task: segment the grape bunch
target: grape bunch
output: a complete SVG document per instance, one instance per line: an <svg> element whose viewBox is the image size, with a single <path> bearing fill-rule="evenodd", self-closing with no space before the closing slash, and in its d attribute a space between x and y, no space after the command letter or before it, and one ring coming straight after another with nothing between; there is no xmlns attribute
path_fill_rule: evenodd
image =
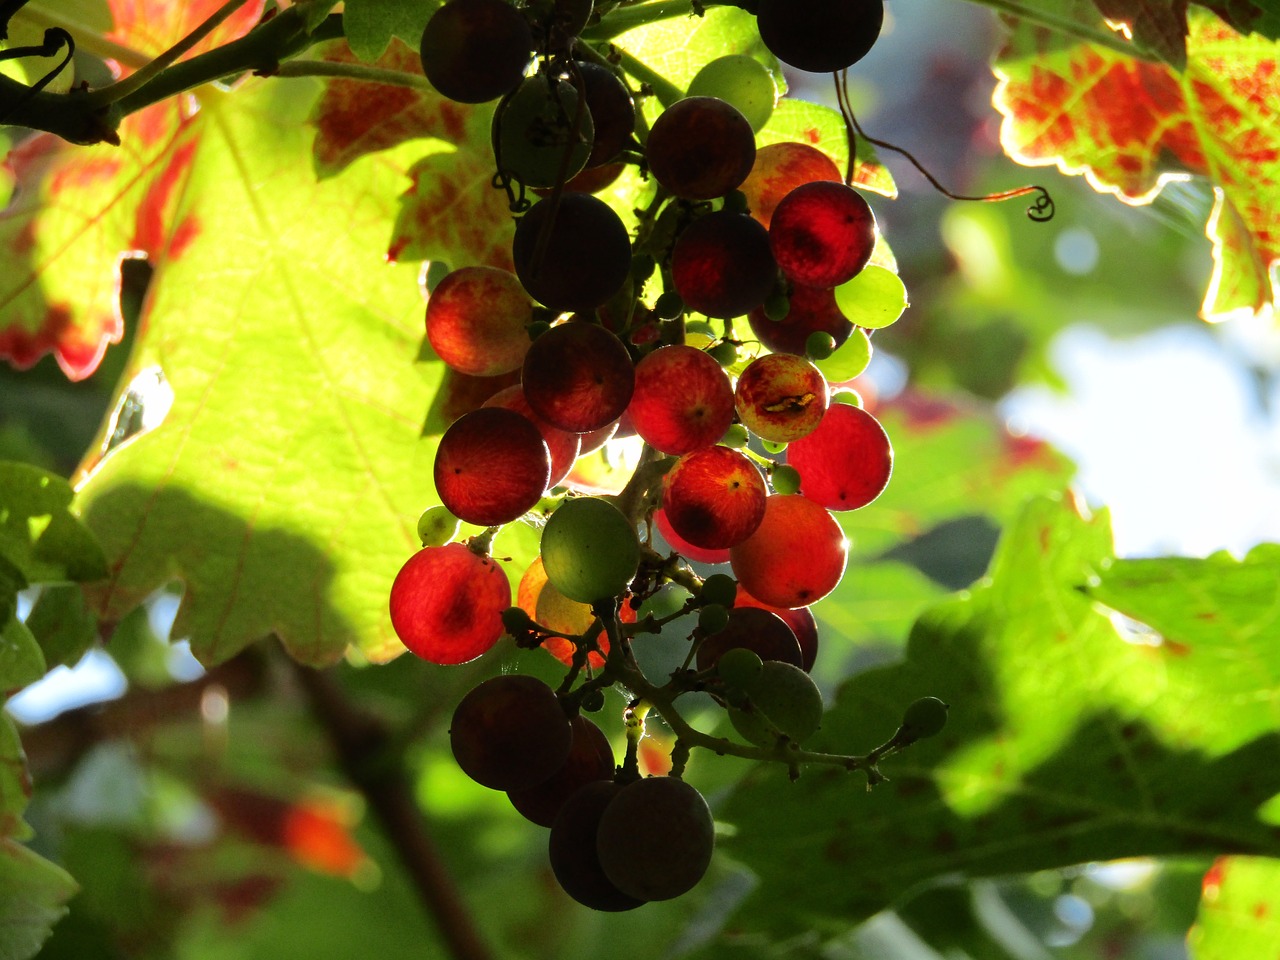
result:
<svg viewBox="0 0 1280 960"><path fill-rule="evenodd" d="M773 75L762 61L735 54L706 63L682 97L655 114L607 48L582 39L618 5L590 0L449 0L430 18L420 43L424 74L442 95L467 104L497 100L492 121L494 184L509 191L517 214L510 270L459 264L435 284L425 312L426 335L437 356L458 374L514 380L451 422L439 440L432 477L439 502L418 523L423 548L409 558L390 587L391 623L407 649L436 665L472 661L508 635L520 649L541 647L568 669L558 689L528 675L506 674L481 682L458 703L449 731L454 757L472 780L506 794L521 815L549 829L549 865L566 894L595 910L618 911L681 895L699 882L712 859L715 825L705 798L682 778L691 747L784 763L839 762L878 781L877 760L941 728L947 707L929 697L914 703L895 737L863 758L807 753L803 746L822 722L823 698L810 676L820 645L812 605L836 589L844 573L850 546L835 514L871 505L890 481L894 453L887 432L847 385L870 358L867 334L842 314L835 291L858 276L876 255L879 235L873 210L827 155L808 143L756 144L777 100ZM869 51L881 28L882 0L762 0L751 4L764 45L779 59L804 70L842 71ZM631 645L688 614L693 621L685 660L658 683L641 670ZM503 524L539 527L540 552L513 587L491 545ZM639 167L653 197L633 228L599 192L628 164ZM652 712L676 735L668 776L642 777L636 749ZM736 737L710 736L685 721L677 698L699 691L721 706ZM608 736L593 719L613 687L625 691L626 752L618 763ZM611 485L583 466L626 444L640 451L631 471ZM689 597L677 612L658 617L644 605L671 582ZM459 521L484 530L459 541Z"/></svg>

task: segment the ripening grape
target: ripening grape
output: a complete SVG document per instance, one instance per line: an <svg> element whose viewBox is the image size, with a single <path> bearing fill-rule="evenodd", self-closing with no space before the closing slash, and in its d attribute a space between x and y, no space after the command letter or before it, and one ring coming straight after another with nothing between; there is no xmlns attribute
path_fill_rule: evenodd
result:
<svg viewBox="0 0 1280 960"><path fill-rule="evenodd" d="M473 660L494 646L503 633L501 612L511 605L510 585L503 571L490 557L478 555L461 542L425 547L411 556L402 567L391 586L389 604L392 626L402 643L418 657L436 664L457 664Z"/></svg>
<svg viewBox="0 0 1280 960"><path fill-rule="evenodd" d="M639 540L632 524L611 502L594 497L567 499L552 513L542 532L540 550L548 581L565 596L583 603L591 603L622 594L636 575L640 558Z"/></svg>
<svg viewBox="0 0 1280 960"><path fill-rule="evenodd" d="M734 603L736 607L756 607L776 614L791 628L800 646L801 652L801 667L807 672L811 671L816 661L819 643L816 618L808 607L784 608L766 604L753 597L745 590L738 589Z"/></svg>
<svg viewBox="0 0 1280 960"><path fill-rule="evenodd" d="M831 73L845 69L860 60L871 50L880 33L884 17L883 0L759 0L757 11L757 27L763 44L780 60L801 70L817 73Z"/></svg>
<svg viewBox="0 0 1280 960"><path fill-rule="evenodd" d="M513 244L513 258L517 275L529 294L548 307L560 311L589 311L603 304L619 290L628 277L631 260L630 238L623 222L605 202L589 194L565 193L559 197L558 207L551 198L539 200L517 223Z"/></svg>
<svg viewBox="0 0 1280 960"><path fill-rule="evenodd" d="M843 182L841 172L832 159L816 147L804 143L785 141L759 147L751 172L739 188L746 200L750 214L766 227L770 225L773 213L779 201L797 187L815 181Z"/></svg>
<svg viewBox="0 0 1280 960"><path fill-rule="evenodd" d="M623 788L612 780L600 780L583 786L565 802L552 825L549 840L549 859L554 875L564 891L576 901L595 910L613 912L629 910L642 905L646 901L621 892L608 878L602 869L597 848L597 837L601 817L608 806Z"/></svg>
<svg viewBox="0 0 1280 960"><path fill-rule="evenodd" d="M651 901L671 899L689 891L699 882L709 866L714 846L714 822L705 800L695 788L676 777L660 776L635 781L623 787L603 810L597 833L597 851L601 868L613 885L630 896Z"/></svg>
<svg viewBox="0 0 1280 960"><path fill-rule="evenodd" d="M554 426L536 413L530 405L520 384L514 384L499 391L483 403L482 407L499 407L517 412L533 422L547 445L550 459L550 474L547 484L547 490L557 485L569 474L580 452L579 434L569 432Z"/></svg>
<svg viewBox="0 0 1280 960"><path fill-rule="evenodd" d="M492 789L506 791L523 789L545 781L559 769L569 754L572 741L572 728L555 692L541 680L527 675L505 674L482 682L463 697L454 712L449 733L453 755L460 768L474 781Z"/></svg>
<svg viewBox="0 0 1280 960"><path fill-rule="evenodd" d="M701 68L690 83L687 92L688 97L717 97L735 107L749 123L753 131L758 133L768 121L776 105L778 93L773 77L768 68L758 60L744 54L730 54L710 61Z"/></svg>
<svg viewBox="0 0 1280 960"><path fill-rule="evenodd" d="M767 499L765 515L755 533L746 540L730 549L730 563L742 589L771 606L790 608L808 606L830 593L840 581L847 561L848 543L840 526L826 509L802 495L775 495Z"/></svg>
<svg viewBox="0 0 1280 960"><path fill-rule="evenodd" d="M800 493L829 510L854 510L866 505L878 497L888 484L893 469L893 449L888 435L875 417L860 407L837 403L830 408L816 431L788 446L787 462L799 472L801 479Z"/></svg>
<svg viewBox="0 0 1280 960"><path fill-rule="evenodd" d="M721 210L706 215L690 224L681 232L672 249L671 268L674 287L688 308L714 318L731 318L746 314L760 306L774 287L777 276L777 265L771 249L768 232L756 220L745 214Z"/></svg>
<svg viewBox="0 0 1280 960"><path fill-rule="evenodd" d="M790 663L798 667L802 666L802 656L798 640L789 626L775 613L756 607L736 607L729 611L729 622L725 628L706 637L699 646L696 657L697 669L704 670L716 665L725 652L741 648L750 650L763 660L773 660Z"/></svg>
<svg viewBox="0 0 1280 960"><path fill-rule="evenodd" d="M550 636L543 640L542 648L566 666L572 665L576 645L566 637L586 634L596 618L589 604L567 598L553 585L549 583L541 557L535 557L522 576L517 588L516 605L540 625L565 636ZM601 627L592 639L600 652L593 650L588 654L588 664L597 669L604 665L603 655L609 652L609 643L606 632ZM630 605L623 603L620 609L619 619L626 624L636 622L636 612Z"/></svg>
<svg viewBox="0 0 1280 960"><path fill-rule="evenodd" d="M659 508L653 515L654 526L671 548L682 557L697 562L707 564L722 564L729 562L729 552L727 548L712 549L699 547L686 541L674 531L663 509Z"/></svg>
<svg viewBox="0 0 1280 960"><path fill-rule="evenodd" d="M729 718L734 727L746 740L765 746L774 739L770 725L797 743L803 742L819 728L823 712L823 701L820 691L808 674L794 664L766 660L758 677L744 688L750 702L749 709L729 708Z"/></svg>
<svg viewBox="0 0 1280 960"><path fill-rule="evenodd" d="M662 347L643 357L635 368L635 388L627 411L637 433L651 446L664 453L678 456L715 443L723 436L733 419L733 391L729 379L718 363L705 353L691 346L678 344Z"/></svg>
<svg viewBox="0 0 1280 960"><path fill-rule="evenodd" d="M723 196L741 184L751 170L756 151L753 127L738 109L718 97L690 96L671 105L653 122L645 148L650 171L660 184L676 196L691 200L706 200Z"/></svg>
<svg viewBox="0 0 1280 960"><path fill-rule="evenodd" d="M576 65L581 75L587 104L593 118L594 136L591 151L586 164L588 169L611 163L633 140L636 119L634 101L624 82L610 69L595 63L580 61Z"/></svg>
<svg viewBox="0 0 1280 960"><path fill-rule="evenodd" d="M752 331L767 348L775 352L804 356L808 339L814 332L824 332L831 335L838 349L850 336L855 326L839 310L834 292L829 289L820 289L796 285L791 290L787 311L780 320L770 319L763 309L752 310L747 317Z"/></svg>
<svg viewBox="0 0 1280 960"><path fill-rule="evenodd" d="M588 783L611 779L614 773L614 759L612 749L607 738L597 725L587 718L579 715L570 722L572 737L570 751L561 766L547 779L529 787L508 791L508 797L515 809L527 819L542 826L551 827L558 813L570 796Z"/></svg>
<svg viewBox="0 0 1280 960"><path fill-rule="evenodd" d="M723 549L742 541L756 529L764 513L767 491L759 469L744 455L724 446L712 445L683 455L664 476L662 506L671 528L686 541L702 548Z"/></svg>
<svg viewBox="0 0 1280 960"><path fill-rule="evenodd" d="M443 504L462 521L484 526L497 525L517 519L534 506L547 489L551 468L550 452L537 427L528 419L515 411L494 407L475 410L454 421L439 440L433 471L435 486Z"/></svg>
<svg viewBox="0 0 1280 960"><path fill-rule="evenodd" d="M773 254L783 273L796 284L823 289L833 288L855 277L868 263L875 245L877 233L875 217L869 205L858 191L842 183L818 181L798 187L782 198L775 209L768 230Z"/></svg>
<svg viewBox="0 0 1280 960"><path fill-rule="evenodd" d="M528 351L522 371L523 392L534 410L547 421L563 430L584 433L601 429L616 421L625 411L632 397L635 379L634 365L628 350L618 337L602 326L583 320L571 320L553 327L533 342Z"/></svg>
<svg viewBox="0 0 1280 960"><path fill-rule="evenodd" d="M579 173L585 166L594 137L594 127L591 114L572 83L537 75L525 79L499 103L492 120L492 135L494 154L500 169L528 187L550 187Z"/></svg>
<svg viewBox="0 0 1280 960"><path fill-rule="evenodd" d="M813 432L822 420L829 402L829 387L822 373L804 358L785 353L763 355L752 362L740 374L735 391L735 406L740 420L745 427L763 439L788 443Z"/></svg>
<svg viewBox="0 0 1280 960"><path fill-rule="evenodd" d="M531 30L524 15L504 0L452 0L438 9L427 22L420 44L420 57L427 80L445 97L462 103L482 103L499 97L519 84L533 55L534 44Z"/></svg>
<svg viewBox="0 0 1280 960"><path fill-rule="evenodd" d="M508 271L486 266L468 266L448 273L437 285L429 297L425 317L427 337L436 354L454 370L473 376L495 376L519 369L530 342L526 329L533 319L533 303L515 275Z"/></svg>

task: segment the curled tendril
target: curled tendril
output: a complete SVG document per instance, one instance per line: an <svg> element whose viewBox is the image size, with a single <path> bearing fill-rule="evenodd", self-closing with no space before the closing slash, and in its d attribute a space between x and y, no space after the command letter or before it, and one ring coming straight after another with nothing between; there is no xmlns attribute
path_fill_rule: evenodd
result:
<svg viewBox="0 0 1280 960"><path fill-rule="evenodd" d="M65 47L64 57L56 66L28 88L9 106L9 110L0 117L1 124L20 106L42 90L68 66L74 56L75 48L74 40L70 33L58 26L45 30L42 44L28 46L16 47L0 52L0 60L16 59L27 56L51 57Z"/></svg>
<svg viewBox="0 0 1280 960"><path fill-rule="evenodd" d="M1036 200L1026 211L1028 217L1035 222L1046 222L1052 219L1056 211L1054 202L1047 188L1034 184L1002 192L978 196L958 194L948 189L930 173L918 159L905 149L889 142L869 136L861 127L854 114L848 92L847 85L847 69L835 74L837 100L847 130L849 155L845 179L846 184L852 184L856 150L856 136L881 148L891 150L905 157L926 179L939 192L954 200L985 202L997 202L1014 198L1034 192L1038 194Z"/></svg>

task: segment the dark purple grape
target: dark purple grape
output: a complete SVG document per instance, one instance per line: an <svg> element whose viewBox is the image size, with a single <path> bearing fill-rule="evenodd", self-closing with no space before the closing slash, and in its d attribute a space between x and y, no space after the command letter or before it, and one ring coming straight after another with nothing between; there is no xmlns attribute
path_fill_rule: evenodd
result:
<svg viewBox="0 0 1280 960"><path fill-rule="evenodd" d="M545 781L523 789L509 791L508 796L514 808L527 819L542 826L551 827L559 811L573 794L589 783L611 779L614 772L614 759L612 749L607 738L597 725L580 714L571 721L572 742L569 754L560 768Z"/></svg>
<svg viewBox="0 0 1280 960"><path fill-rule="evenodd" d="M603 813L623 788L612 780L603 780L588 784L580 789L565 802L552 825L549 840L549 860L557 880L566 893L579 903L599 911L620 912L641 906L645 901L623 893L607 878L601 866L597 846L598 827Z"/></svg>
<svg viewBox="0 0 1280 960"><path fill-rule="evenodd" d="M590 311L602 305L620 289L628 277L631 257L630 239L625 225L608 204L590 194L564 193L556 204L553 197L538 201L517 224L513 245L515 271L528 293L549 308L560 311Z"/></svg>
<svg viewBox="0 0 1280 960"><path fill-rule="evenodd" d="M547 488L551 473L550 451L537 427L527 418L512 410L495 407L475 410L459 418L445 431L438 446L433 471L435 486L443 504L462 521L484 526L497 525L517 519L535 505Z"/></svg>
<svg viewBox="0 0 1280 960"><path fill-rule="evenodd" d="M682 231L672 250L671 265L674 287L688 308L714 318L731 318L746 314L760 306L773 288L777 277L777 267L769 243L768 231L757 221L748 215L722 210L696 220Z"/></svg>
<svg viewBox="0 0 1280 960"><path fill-rule="evenodd" d="M757 11L757 26L762 42L781 61L799 69L817 73L829 73L845 69L864 57L872 48L880 33L884 15L883 0L759 0Z"/></svg>
<svg viewBox="0 0 1280 960"><path fill-rule="evenodd" d="M633 99L625 84L614 72L598 64L578 61L577 66L581 75L586 96L586 101L594 122L594 143L586 165L588 169L608 163L613 160L631 143L635 126L635 107Z"/></svg>
<svg viewBox="0 0 1280 960"><path fill-rule="evenodd" d="M420 57L427 80L445 97L462 103L482 103L503 95L519 83L533 54L533 36L524 15L504 0L451 0L433 14L425 27L420 46Z"/></svg>
<svg viewBox="0 0 1280 960"><path fill-rule="evenodd" d="M796 636L791 627L776 614L758 607L744 606L729 610L729 623L724 629L705 638L698 649L696 660L698 669L705 670L715 665L721 655L729 649L744 648L751 650L763 660L773 660L790 663L798 667L803 665L802 651Z"/></svg>
<svg viewBox="0 0 1280 960"><path fill-rule="evenodd" d="M481 785L498 790L509 791L527 788L547 780L562 766L569 754L572 741L572 728L554 691L540 679L523 675L509 674L486 680L470 691L456 707L450 727L450 741L455 760L464 773Z"/></svg>
<svg viewBox="0 0 1280 960"><path fill-rule="evenodd" d="M705 200L723 196L740 185L750 173L756 154L754 133L750 124L738 109L720 98L694 96L678 101L662 113L654 122L646 143L646 153L650 171L663 187L683 199Z"/></svg>
<svg viewBox="0 0 1280 960"><path fill-rule="evenodd" d="M633 395L635 375L631 356L618 337L603 327L583 320L573 320L553 327L535 340L530 346L522 372L524 395L535 412L550 424L573 433L585 433L596 430L618 419L626 409Z"/></svg>
<svg viewBox="0 0 1280 960"><path fill-rule="evenodd" d="M714 822L706 801L695 788L677 778L664 776L638 780L623 787L604 809L597 833L597 851L604 874L623 893L643 900L666 900L685 894L699 882L709 866L714 846Z"/></svg>

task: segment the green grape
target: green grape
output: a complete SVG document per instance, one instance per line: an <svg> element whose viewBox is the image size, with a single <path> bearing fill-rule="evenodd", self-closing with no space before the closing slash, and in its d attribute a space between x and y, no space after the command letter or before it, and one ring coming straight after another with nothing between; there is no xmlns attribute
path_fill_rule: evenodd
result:
<svg viewBox="0 0 1280 960"><path fill-rule="evenodd" d="M734 605L737 594L737 583L730 575L718 573L708 576L703 582L700 597L704 604L717 604L729 609Z"/></svg>
<svg viewBox="0 0 1280 960"><path fill-rule="evenodd" d="M698 627L706 634L716 633L726 628L729 622L729 611L724 605L714 603L703 606L699 612Z"/></svg>
<svg viewBox="0 0 1280 960"><path fill-rule="evenodd" d="M858 376L864 372L870 361L872 353L872 344L865 331L855 328L846 340L824 358L815 358L814 363L828 380L833 383L845 382ZM817 332L810 335L810 341L819 336L828 337L826 333ZM810 346L807 341L806 350Z"/></svg>
<svg viewBox="0 0 1280 960"><path fill-rule="evenodd" d="M778 292L770 295L764 302L763 309L766 317L771 321L780 322L786 318L790 312L790 297L784 292Z"/></svg>
<svg viewBox="0 0 1280 960"><path fill-rule="evenodd" d="M761 62L747 55L733 54L710 61L699 70L689 85L688 96L702 96L717 97L735 106L748 121L753 131L758 133L770 119L777 101L778 91L772 74Z"/></svg>
<svg viewBox="0 0 1280 960"><path fill-rule="evenodd" d="M655 302L654 313L661 319L674 319L680 315L684 309L683 301L678 294L673 291L667 291L660 295Z"/></svg>
<svg viewBox="0 0 1280 960"><path fill-rule="evenodd" d="M786 450L788 444L785 442L762 439L761 444L762 448L768 453L774 455L780 454Z"/></svg>
<svg viewBox="0 0 1280 960"><path fill-rule="evenodd" d="M839 403L854 406L859 408L863 408L863 402L861 396L857 391L850 389L847 389L834 392L831 396L831 404Z"/></svg>
<svg viewBox="0 0 1280 960"><path fill-rule="evenodd" d="M763 663L759 676L745 688L751 704L751 710L730 708L728 712L732 725L745 739L760 745L768 745L772 739L769 724L795 742L803 742L819 728L823 711L822 696L814 681L800 668L788 663L770 660Z"/></svg>
<svg viewBox="0 0 1280 960"><path fill-rule="evenodd" d="M826 360L832 356L836 349L836 341L830 334L824 331L815 331L807 337L805 344L805 352L808 358L816 362Z"/></svg>
<svg viewBox="0 0 1280 960"><path fill-rule="evenodd" d="M623 593L636 575L640 558L639 540L632 524L612 503L596 497L566 499L548 520L541 537L541 554L548 581L565 596L583 603L590 603Z"/></svg>
<svg viewBox="0 0 1280 960"><path fill-rule="evenodd" d="M543 75L524 79L515 90L500 102L493 119L493 145L502 169L528 187L553 187L562 175L567 180L582 170L591 151L594 128L590 112L585 105L579 110L579 96L573 84L566 81L556 81L552 85Z"/></svg>
<svg viewBox="0 0 1280 960"><path fill-rule="evenodd" d="M923 697L910 704L905 710L900 731L901 738L911 741L928 738L936 735L943 729L947 721L949 705L936 697Z"/></svg>
<svg viewBox="0 0 1280 960"><path fill-rule="evenodd" d="M738 354L737 345L730 341L722 340L707 351L722 367L728 367L737 361Z"/></svg>
<svg viewBox="0 0 1280 960"><path fill-rule="evenodd" d="M785 464L776 464L770 472L770 480L775 493L785 495L799 493L801 477L799 473L795 468Z"/></svg>
<svg viewBox="0 0 1280 960"><path fill-rule="evenodd" d="M593 689L586 693L583 697L580 704L582 710L591 713L596 713L603 709L605 702L605 697L603 691L599 689Z"/></svg>
<svg viewBox="0 0 1280 960"><path fill-rule="evenodd" d="M460 528L460 521L444 506L438 505L427 509L420 517L417 524L417 532L423 546L441 546L450 542L457 536Z"/></svg>
<svg viewBox="0 0 1280 960"><path fill-rule="evenodd" d="M742 424L734 423L728 429L720 442L724 445L736 449L740 449L747 445L749 438L749 431Z"/></svg>
<svg viewBox="0 0 1280 960"><path fill-rule="evenodd" d="M736 691L744 691L757 681L763 669L764 662L756 652L744 647L734 647L723 652L717 660L715 665L717 672L728 688Z"/></svg>

